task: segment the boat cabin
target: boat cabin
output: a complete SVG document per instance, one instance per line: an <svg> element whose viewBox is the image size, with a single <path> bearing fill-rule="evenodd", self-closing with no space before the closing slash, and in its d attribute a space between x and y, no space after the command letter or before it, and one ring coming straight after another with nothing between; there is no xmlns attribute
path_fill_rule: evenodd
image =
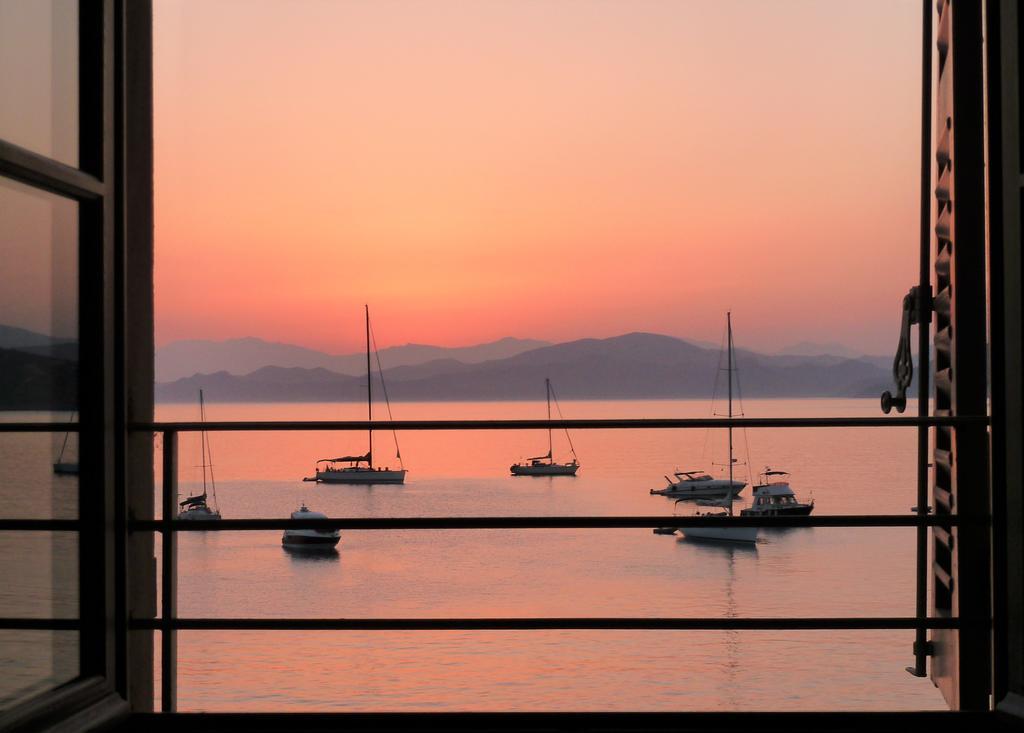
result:
<svg viewBox="0 0 1024 733"><path fill-rule="evenodd" d="M795 505L798 503L794 493L787 482L776 482L770 484L758 486L754 488L754 506L776 506Z"/></svg>
<svg viewBox="0 0 1024 733"><path fill-rule="evenodd" d="M709 481L713 480L712 476L703 471L678 471L673 474L681 481Z"/></svg>

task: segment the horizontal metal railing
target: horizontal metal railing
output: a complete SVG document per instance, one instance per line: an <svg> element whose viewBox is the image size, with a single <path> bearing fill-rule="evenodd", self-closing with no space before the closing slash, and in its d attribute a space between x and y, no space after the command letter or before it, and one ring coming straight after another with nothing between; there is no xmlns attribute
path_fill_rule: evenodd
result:
<svg viewBox="0 0 1024 733"><path fill-rule="evenodd" d="M988 416L889 416L885 417L826 417L754 418L746 417L672 418L557 419L443 420L331 421L238 421L133 423L128 427L134 431L154 432L241 431L365 431L369 429L386 431L481 430L594 429L684 429L707 428L784 428L965 426L988 424Z"/></svg>
<svg viewBox="0 0 1024 733"><path fill-rule="evenodd" d="M633 516L546 516L528 517L518 516L414 517L390 518L356 517L294 520L282 518L254 519L226 519L204 523L174 519L129 521L128 526L133 531L182 532L239 531L286 529L417 530L524 529L593 529L722 526L724 522L731 526L781 527L878 527L959 526L985 520L958 516L881 515L866 515L776 516L772 517L740 516L728 518L663 515Z"/></svg>
<svg viewBox="0 0 1024 733"><path fill-rule="evenodd" d="M960 628L959 618L932 617L920 619L914 617L688 617L667 618L645 617L619 617L597 618L591 617L423 618L246 618L176 618L137 619L130 622L131 629L181 630L355 630L374 631L477 630L707 630L911 630L919 627L949 629Z"/></svg>

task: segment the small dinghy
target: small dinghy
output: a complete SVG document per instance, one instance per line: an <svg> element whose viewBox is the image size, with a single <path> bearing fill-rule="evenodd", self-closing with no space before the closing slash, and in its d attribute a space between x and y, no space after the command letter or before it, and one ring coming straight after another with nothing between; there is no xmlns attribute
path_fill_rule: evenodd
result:
<svg viewBox="0 0 1024 733"><path fill-rule="evenodd" d="M288 548L321 549L332 549L340 542L340 531L336 529L285 529L282 538L282 545ZM314 519L328 519L325 514L311 510L303 503L297 511L291 513L291 519L297 520Z"/></svg>

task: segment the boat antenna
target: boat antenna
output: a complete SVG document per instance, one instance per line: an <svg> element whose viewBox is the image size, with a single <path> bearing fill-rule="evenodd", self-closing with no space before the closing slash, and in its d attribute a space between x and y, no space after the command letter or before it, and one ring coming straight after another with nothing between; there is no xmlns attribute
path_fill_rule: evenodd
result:
<svg viewBox="0 0 1024 733"><path fill-rule="evenodd" d="M366 346L367 401L368 418L368 422L372 423L372 377L370 356L371 342L369 313L368 310L368 304L364 304L365 314ZM368 428L368 446L369 448L367 456L369 469L373 467L373 434L372 424Z"/></svg>
<svg viewBox="0 0 1024 733"><path fill-rule="evenodd" d="M561 412L559 402L554 390L553 386L550 385L550 380L548 380L548 387L551 396L554 400L556 409L560 420L565 420ZM568 428L565 428L565 433L573 458L578 461L578 457L575 451Z"/></svg>
<svg viewBox="0 0 1024 733"><path fill-rule="evenodd" d="M382 368L378 349L375 338L375 333L370 325L370 336L374 354L376 359L378 370L382 384L382 389L384 397L389 421L393 422L392 411L391 413L390 403ZM399 462L400 468L404 468L397 436L397 431L392 427L393 438L395 443L396 455Z"/></svg>

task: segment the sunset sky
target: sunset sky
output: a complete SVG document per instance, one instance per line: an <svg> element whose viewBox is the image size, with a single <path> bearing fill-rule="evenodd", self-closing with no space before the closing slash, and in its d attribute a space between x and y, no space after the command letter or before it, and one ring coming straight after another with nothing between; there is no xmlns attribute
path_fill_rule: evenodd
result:
<svg viewBox="0 0 1024 733"><path fill-rule="evenodd" d="M801 340L838 341L869 353L889 353L896 342L901 297L917 278L920 6L919 2L730 1L464 0L453 2L222 0L160 0L155 5L156 243L157 341L255 336L339 352L361 349L361 304L370 303L380 347L410 342L461 345L513 336L561 340L645 330L718 342L726 309L733 309L739 345L770 351Z"/></svg>

